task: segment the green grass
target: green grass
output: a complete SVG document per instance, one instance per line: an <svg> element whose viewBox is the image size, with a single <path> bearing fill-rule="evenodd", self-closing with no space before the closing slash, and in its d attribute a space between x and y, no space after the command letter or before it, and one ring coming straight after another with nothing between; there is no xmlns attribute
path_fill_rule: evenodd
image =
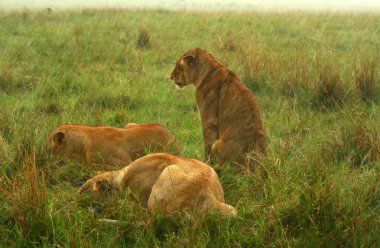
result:
<svg viewBox="0 0 380 248"><path fill-rule="evenodd" d="M380 36L380 14L244 13L185 12L155 11L84 10L68 12L0 12L0 188L0 243L2 247L53 247L107 247L116 246L163 247L377 247L380 243L380 99L379 70ZM79 198L75 191L93 174L91 169L49 154L47 136L61 123L75 123L122 127L131 122L157 122L166 125L180 141L184 156L203 160L203 145L200 120L196 106L193 86L177 91L169 79L176 59L187 50L198 46L209 51L221 62L236 72L258 98L270 141L270 154L248 175L234 174L228 166L217 169L224 188L227 202L238 209L238 218L222 220L216 216L197 217L193 214L151 217L144 208L125 197L112 196L100 202ZM120 220L123 224L113 225L97 222L103 218Z"/></svg>

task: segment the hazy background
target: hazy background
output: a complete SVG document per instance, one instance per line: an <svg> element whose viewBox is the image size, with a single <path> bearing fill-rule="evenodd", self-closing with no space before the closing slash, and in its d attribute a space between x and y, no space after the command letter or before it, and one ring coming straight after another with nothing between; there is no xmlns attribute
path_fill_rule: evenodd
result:
<svg viewBox="0 0 380 248"><path fill-rule="evenodd" d="M152 8L181 9L233 10L259 10L282 11L295 10L318 11L365 11L376 12L380 11L380 0L206 0L140 0L136 1L126 0L0 0L0 9L7 10L23 8L36 9L43 8L60 9L83 8Z"/></svg>

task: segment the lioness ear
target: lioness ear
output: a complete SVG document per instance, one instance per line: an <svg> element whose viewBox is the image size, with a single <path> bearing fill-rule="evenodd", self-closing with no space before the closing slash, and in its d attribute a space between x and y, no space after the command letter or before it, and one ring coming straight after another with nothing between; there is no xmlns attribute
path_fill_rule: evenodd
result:
<svg viewBox="0 0 380 248"><path fill-rule="evenodd" d="M188 64L193 64L195 60L195 56L193 55L186 55L183 57L183 61Z"/></svg>
<svg viewBox="0 0 380 248"><path fill-rule="evenodd" d="M65 134L62 132L57 132L54 136L54 138L53 139L56 144L60 145L64 143L65 139Z"/></svg>

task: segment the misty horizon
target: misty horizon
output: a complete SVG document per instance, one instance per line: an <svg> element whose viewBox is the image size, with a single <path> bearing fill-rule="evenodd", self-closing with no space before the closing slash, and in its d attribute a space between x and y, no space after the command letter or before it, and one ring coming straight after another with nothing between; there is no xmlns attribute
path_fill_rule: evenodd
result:
<svg viewBox="0 0 380 248"><path fill-rule="evenodd" d="M193 0L189 1L183 0L143 0L139 1L119 0L68 0L64 1L60 0L16 0L10 1L4 0L0 0L0 9L5 10L14 10L26 8L34 10L48 8L55 10L73 9L94 8L160 8L174 10L190 10L194 9L209 10L233 10L242 11L247 10L270 11L288 11L292 10L311 11L338 11L361 12L380 12L380 1L376 0L366 0L365 2L361 0L320 0L316 1L308 0L241 0L234 1L228 0L208 0L207 2L200 0Z"/></svg>

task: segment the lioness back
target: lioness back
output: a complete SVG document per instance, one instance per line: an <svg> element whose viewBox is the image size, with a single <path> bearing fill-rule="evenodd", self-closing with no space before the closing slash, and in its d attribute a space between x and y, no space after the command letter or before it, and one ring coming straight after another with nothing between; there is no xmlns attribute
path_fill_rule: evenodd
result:
<svg viewBox="0 0 380 248"><path fill-rule="evenodd" d="M176 155L180 155L180 148L178 143L173 134L165 127L160 124L152 123L146 123L144 124L138 124L128 125L127 128L133 139L135 140L134 145L135 152L133 153L134 157L132 159L134 160L141 157L145 155L147 151L160 152L169 152ZM148 146L146 140L150 140ZM142 147L145 150L141 150Z"/></svg>

